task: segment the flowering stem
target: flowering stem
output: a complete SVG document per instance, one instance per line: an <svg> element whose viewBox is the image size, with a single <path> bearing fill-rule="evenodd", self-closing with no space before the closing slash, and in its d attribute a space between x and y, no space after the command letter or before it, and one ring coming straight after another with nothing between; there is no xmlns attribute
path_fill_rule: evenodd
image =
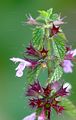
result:
<svg viewBox="0 0 76 120"><path fill-rule="evenodd" d="M47 84L49 84L49 82L51 74L51 60L50 62L51 50L50 39L48 39L48 45L47 43L48 47L47 45L48 49L48 79ZM48 120L50 120L50 109L48 112Z"/></svg>

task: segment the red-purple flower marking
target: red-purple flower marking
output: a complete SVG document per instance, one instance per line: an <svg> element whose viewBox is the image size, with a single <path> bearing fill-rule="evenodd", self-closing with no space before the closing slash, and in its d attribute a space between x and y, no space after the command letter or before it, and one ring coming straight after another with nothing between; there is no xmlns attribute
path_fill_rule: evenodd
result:
<svg viewBox="0 0 76 120"><path fill-rule="evenodd" d="M34 60L26 58L25 57L25 61L27 61L31 63L33 65L29 66L33 69L39 64L39 61L38 60Z"/></svg>
<svg viewBox="0 0 76 120"><path fill-rule="evenodd" d="M58 89L56 85L55 82L51 84L47 85L47 87L45 88L41 87L40 83L38 82L40 81L36 81L35 83L34 81L34 84L29 86L27 93L27 95L32 97L33 98L29 99L29 105L33 107L33 108L37 108L37 109L41 108L45 110L46 111L50 111L51 113L51 108L54 108L57 113L62 113L62 112L65 108L64 107L59 105L59 103L62 101L57 99L59 98L57 97L64 97L68 95L69 95L71 87L72 86L68 83L66 83L61 86L59 82L57 83L59 83L58 87ZM52 89L55 88L53 85L55 85L56 87L57 88L56 89ZM54 91L54 92L52 95L52 91Z"/></svg>
<svg viewBox="0 0 76 120"><path fill-rule="evenodd" d="M39 52L35 49L31 43L30 42L30 46L26 48L26 53L29 55L38 57L39 56Z"/></svg>
<svg viewBox="0 0 76 120"><path fill-rule="evenodd" d="M37 98L39 94L42 93L42 89L43 90L40 84L39 85L39 81L35 81L33 85L30 85L28 91L27 92L27 96L37 96Z"/></svg>
<svg viewBox="0 0 76 120"><path fill-rule="evenodd" d="M38 59L45 58L47 56L48 50L43 47L43 49L41 50L36 50L31 43L30 46L26 48L26 52L27 54L38 58Z"/></svg>
<svg viewBox="0 0 76 120"><path fill-rule="evenodd" d="M59 28L61 27L57 26L56 27L53 23L53 27L51 29L51 36L53 36L57 34L58 32L59 34Z"/></svg>
<svg viewBox="0 0 76 120"><path fill-rule="evenodd" d="M43 47L43 49L39 51L41 55L42 58L45 58L47 56L48 50Z"/></svg>

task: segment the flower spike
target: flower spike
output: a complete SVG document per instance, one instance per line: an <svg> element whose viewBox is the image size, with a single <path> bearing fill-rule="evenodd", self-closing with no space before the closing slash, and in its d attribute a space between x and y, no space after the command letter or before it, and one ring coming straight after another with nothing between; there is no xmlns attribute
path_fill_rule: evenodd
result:
<svg viewBox="0 0 76 120"><path fill-rule="evenodd" d="M27 19L26 23L32 27L33 25L32 40L29 45L24 52L24 57L23 59L19 58L14 58L16 57L10 58L11 62L12 60L15 64L18 63L18 65L15 70L16 70L16 76L19 77L23 76L24 69L26 68L27 70L27 74L26 74L28 82L27 91L26 89L25 96L27 96L29 98L28 103L29 101L29 106L34 110L36 110L33 113L25 117L23 120L49 120L53 118L51 118L52 110L53 110L58 114L62 114L63 111L67 111L69 107L69 109L70 110L66 113L71 113L76 113L76 110L74 108L71 102L67 98L70 94L72 87L70 83L60 81L62 77L63 73L72 73L74 65L73 62L76 62L76 49L72 49L72 47L67 45L66 40L65 33L64 35L62 28L61 30L61 25L63 25L65 23L61 17L62 16L55 13L53 13L53 9L52 8L46 11L44 10L39 10L39 15L37 18L33 18L30 14L27 18ZM41 78L41 75L47 80L45 81L42 80L42 86L39 78ZM73 108L75 111L75 112L70 112L72 111ZM71 108L70 106L72 106L72 110ZM76 114L75 117L76 119ZM45 69L45 73L44 71ZM44 84L45 82L45 86Z"/></svg>

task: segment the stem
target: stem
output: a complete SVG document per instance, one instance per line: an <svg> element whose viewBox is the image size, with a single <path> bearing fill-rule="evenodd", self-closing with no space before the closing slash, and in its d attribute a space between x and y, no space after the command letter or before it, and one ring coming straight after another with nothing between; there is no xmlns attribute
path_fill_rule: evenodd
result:
<svg viewBox="0 0 76 120"><path fill-rule="evenodd" d="M48 111L48 120L50 120L50 111Z"/></svg>
<svg viewBox="0 0 76 120"><path fill-rule="evenodd" d="M50 39L48 39L48 45L47 43L48 51L48 79L49 79L51 72L51 63L50 59L51 55L51 50Z"/></svg>
<svg viewBox="0 0 76 120"><path fill-rule="evenodd" d="M45 34L47 43L48 55L47 68L48 66L48 76L47 85L48 85L50 80L51 74L51 59L50 61L51 55L51 40L49 38L49 29L46 28L45 30ZM47 115L48 120L50 120L51 117L50 114L51 111L49 109L48 113L48 117Z"/></svg>
<svg viewBox="0 0 76 120"><path fill-rule="evenodd" d="M48 66L48 77L47 84L49 84L51 73L51 58L50 60L51 56L51 40L49 38L49 29L47 27L45 30L45 34L46 38L45 38L47 43L48 55L47 68Z"/></svg>

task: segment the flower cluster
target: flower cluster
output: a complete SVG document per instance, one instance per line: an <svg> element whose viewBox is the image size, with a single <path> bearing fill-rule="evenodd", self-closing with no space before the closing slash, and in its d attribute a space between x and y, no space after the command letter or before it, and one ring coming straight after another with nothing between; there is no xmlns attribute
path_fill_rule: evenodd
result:
<svg viewBox="0 0 76 120"><path fill-rule="evenodd" d="M35 49L32 45L31 43L29 48L28 46L27 49L25 52L29 55L33 57L35 57L35 61L34 59L32 60L33 59L23 58L25 59L18 58L14 58L14 57L9 59L14 62L16 62L14 63L20 62L20 63L16 69L15 70L17 71L16 74L17 77L21 77L23 74L23 69L24 71L25 67L29 67L34 69L36 66L41 65L42 67L46 67L47 66L46 59L45 59L47 56L48 50L43 47L42 51L41 49L40 51ZM75 57L73 56L76 56L76 49L74 50L69 49L66 53L64 60L61 62L61 65L65 73L71 73L72 71L72 69L73 65L71 61L75 61Z"/></svg>
<svg viewBox="0 0 76 120"><path fill-rule="evenodd" d="M60 83L56 81L50 84L48 84L48 86L44 88L44 87L41 86L38 80L34 82L35 83L29 86L29 87L26 95L29 96L33 97L30 99L29 100L29 105L33 108L42 110L40 112L40 114L43 113L44 110L44 114L43 117L44 115L46 119L47 112L47 111L50 112L51 112L52 107L57 113L57 114L60 113L65 110L65 107L58 104L62 101L62 98L68 96L70 94L71 86L69 83L65 83L61 85ZM24 120L26 120L27 117L26 116ZM30 116L31 118L33 117L31 116ZM45 120L45 119L41 119L44 120ZM35 120L35 118L33 119ZM37 119L39 120L39 118Z"/></svg>
<svg viewBox="0 0 76 120"><path fill-rule="evenodd" d="M36 66L41 65L42 67L46 67L46 60L44 60L47 56L48 50L43 47L43 49L41 50L36 50L32 45L31 43L29 47L26 48L28 49L24 52L27 53L28 56L31 56L35 58L36 59L24 58L25 59L18 58L12 57L14 58L10 58L10 60L16 63L19 62L19 64L17 68L15 70L17 71L16 74L17 77L21 77L23 74L23 69L24 71L25 67L29 67L33 69L35 69Z"/></svg>

